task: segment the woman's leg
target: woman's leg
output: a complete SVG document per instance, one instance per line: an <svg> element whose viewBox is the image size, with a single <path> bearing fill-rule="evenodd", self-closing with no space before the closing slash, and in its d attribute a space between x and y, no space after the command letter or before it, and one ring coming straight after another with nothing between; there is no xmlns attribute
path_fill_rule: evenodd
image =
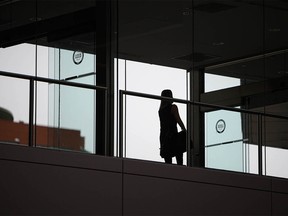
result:
<svg viewBox="0 0 288 216"><path fill-rule="evenodd" d="M183 165L183 153L178 154L176 156L176 160L178 165Z"/></svg>
<svg viewBox="0 0 288 216"><path fill-rule="evenodd" d="M170 164L172 164L172 157L164 157L164 159L165 163Z"/></svg>

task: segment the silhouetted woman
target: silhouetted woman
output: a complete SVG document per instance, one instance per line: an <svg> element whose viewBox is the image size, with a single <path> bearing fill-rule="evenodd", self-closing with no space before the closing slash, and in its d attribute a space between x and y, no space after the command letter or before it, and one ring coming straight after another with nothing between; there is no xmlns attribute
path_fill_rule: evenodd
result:
<svg viewBox="0 0 288 216"><path fill-rule="evenodd" d="M183 165L183 152L178 152L177 149L177 125L178 123L182 130L185 130L185 127L179 115L178 108L172 101L164 100L164 98L161 102L160 107L158 113L159 113L160 123L160 155L163 159L164 157L165 163L171 164L172 162L172 157L176 156L176 160L178 165ZM171 98L173 98L172 91L168 89L162 91L161 96Z"/></svg>

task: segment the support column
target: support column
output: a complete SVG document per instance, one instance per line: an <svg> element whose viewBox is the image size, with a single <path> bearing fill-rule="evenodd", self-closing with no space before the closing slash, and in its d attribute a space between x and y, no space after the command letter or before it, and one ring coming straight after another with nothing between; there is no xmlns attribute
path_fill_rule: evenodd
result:
<svg viewBox="0 0 288 216"><path fill-rule="evenodd" d="M201 107L195 105L191 107L191 113L192 121L191 130L192 138L194 145L193 153L192 158L192 166L200 167L204 167L205 165L205 156L204 135L204 113L201 112ZM191 72L190 81L191 86L190 89L190 100L194 102L200 102L200 97L203 92L204 94L204 69L197 69L199 70L194 70Z"/></svg>
<svg viewBox="0 0 288 216"><path fill-rule="evenodd" d="M113 97L114 93L113 88L113 60L111 56L111 26L110 22L111 18L111 1L105 0L96 1L96 9L95 13L96 19L95 27L96 31L96 84L102 86L108 87L107 94L107 101L105 101L105 96L104 92L97 91L96 96L96 154L101 155L113 155L113 120L114 113L113 108L114 99Z"/></svg>

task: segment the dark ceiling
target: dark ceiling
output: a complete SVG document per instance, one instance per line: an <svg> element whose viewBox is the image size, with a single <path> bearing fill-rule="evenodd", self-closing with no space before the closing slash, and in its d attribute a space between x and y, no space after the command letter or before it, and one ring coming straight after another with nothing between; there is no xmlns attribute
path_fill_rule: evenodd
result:
<svg viewBox="0 0 288 216"><path fill-rule="evenodd" d="M265 76L274 77L279 77L288 72L287 65L283 65L283 58L287 58L288 38L288 29L286 25L288 18L288 1L282 0L265 0L265 8L262 0L145 0L119 0L117 14L117 23L114 32L118 37L118 57L131 60L191 70L191 68L204 68L211 73L220 74L254 81L263 79L263 53L270 57L268 63L277 67L270 70ZM93 53L95 52L95 35L92 30L95 23L95 0L61 0L0 0L0 44L4 47L38 38L37 43L54 47L60 47L73 50L78 49Z"/></svg>
<svg viewBox="0 0 288 216"><path fill-rule="evenodd" d="M119 6L119 53L127 59L132 59L140 61L185 69L196 68L205 68L210 72L235 77L255 80L263 79L263 73L259 73L261 67L263 69L263 53L268 54L265 56L273 56L270 61L275 65L286 55L288 44L288 28L286 27L288 18L288 1L265 1L265 9L262 1L229 0L229 1L202 0L194 1L177 0L177 1L158 1L120 1ZM271 73L268 75L272 77L277 77L282 69L278 69L275 74Z"/></svg>

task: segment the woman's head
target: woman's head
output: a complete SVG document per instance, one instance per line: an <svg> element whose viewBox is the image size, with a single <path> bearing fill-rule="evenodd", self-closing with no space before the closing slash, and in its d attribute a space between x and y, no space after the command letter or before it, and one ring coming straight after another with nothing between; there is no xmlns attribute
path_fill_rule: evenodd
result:
<svg viewBox="0 0 288 216"><path fill-rule="evenodd" d="M166 89L162 91L161 96L166 97L174 98L173 97L173 95L171 90L170 89Z"/></svg>
<svg viewBox="0 0 288 216"><path fill-rule="evenodd" d="M173 98L173 95L171 90L170 89L166 89L161 92L161 96L164 97ZM163 109L164 108L168 105L172 104L172 101L163 99L162 98L159 110Z"/></svg>

